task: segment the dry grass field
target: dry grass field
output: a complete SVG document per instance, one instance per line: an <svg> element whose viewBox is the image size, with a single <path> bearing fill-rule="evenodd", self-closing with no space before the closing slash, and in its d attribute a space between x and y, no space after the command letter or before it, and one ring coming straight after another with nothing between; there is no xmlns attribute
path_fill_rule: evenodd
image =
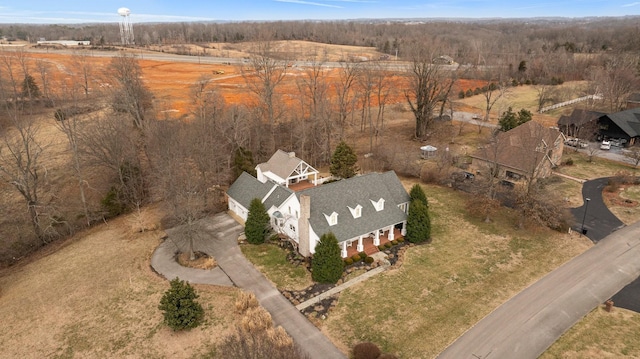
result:
<svg viewBox="0 0 640 359"><path fill-rule="evenodd" d="M162 295L169 287L169 282L152 272L149 263L151 253L157 246L164 233L160 231L134 232L132 228L132 216L124 216L86 231L48 251L40 253L28 263L3 270L0 274L0 317L2 321L1 341L3 358L85 358L108 357L149 358L189 358L207 350L232 328L236 319L232 309L238 289L207 286L195 286L200 296L199 301L205 309L205 320L202 326L188 332L174 333L162 323L162 314L157 308ZM158 223L160 214L157 210L147 209L145 215L147 223Z"/></svg>
<svg viewBox="0 0 640 359"><path fill-rule="evenodd" d="M0 314L3 329L0 336L3 347L0 357L85 357L184 358L199 357L231 329L236 316L229 310L238 294L238 289L196 286L206 314L205 325L186 333L174 333L164 326L157 305L169 283L149 270L149 257L163 235L161 231L133 232L135 216L125 216L92 228L42 251L15 266L0 271ZM532 282L591 246L585 238L539 229L519 230L514 227L514 213L505 209L490 224L479 221L466 214L467 195L448 188L425 185L433 219L433 244L410 248L402 266L371 279L342 293L337 307L320 328L344 351L357 342L371 340L402 358L428 358L434 356L479 319ZM218 89L229 103L246 102L249 94L239 68L234 66L140 60L145 81L155 95L159 109L175 117L186 115L190 105L189 88L201 75L212 75ZM412 120L403 98L404 77L396 76L391 78L398 91L390 104L388 128L375 140L417 149L421 143L412 139ZM515 109L535 107L534 88L523 86L514 89L492 112L494 116L510 105ZM441 141L461 153L476 147L481 141L476 128L470 124L459 131L463 134ZM597 161L593 164L577 163L563 173L585 178L615 171L606 162ZM58 161L68 161L61 135L53 126L51 114L43 114L43 133L54 141ZM73 65L66 54L34 54L27 56L47 60L61 80ZM282 52L309 54L313 51L325 51L336 56L355 50L364 56L372 49L314 50L295 43ZM579 186L571 182L562 182L556 186L572 205L579 202ZM304 70L296 69L288 73L282 88L285 93L296 93L296 80ZM460 109L482 112L482 95L459 101ZM303 287L308 278L276 278L272 280L285 286ZM358 153L367 153L369 140L366 134L355 131ZM144 215L150 224L158 223L162 215L157 208L147 208ZM573 343L587 342L592 334L580 328L572 337ZM632 328L638 321L635 314L625 314L619 322ZM246 49L212 45L206 51L235 51L246 54ZM110 59L92 56L96 71L105 69ZM576 350L573 344L555 350L559 357ZM598 326L597 310L588 317L587 327ZM631 333L615 339L621 348ZM551 117L536 116L536 120L551 124ZM50 173L62 182L64 171ZM461 82L460 87L474 87L474 82ZM284 264L267 261L265 266L279 266ZM404 179L408 189L416 180ZM637 196L631 190L625 196ZM258 250L254 256L264 256Z"/></svg>

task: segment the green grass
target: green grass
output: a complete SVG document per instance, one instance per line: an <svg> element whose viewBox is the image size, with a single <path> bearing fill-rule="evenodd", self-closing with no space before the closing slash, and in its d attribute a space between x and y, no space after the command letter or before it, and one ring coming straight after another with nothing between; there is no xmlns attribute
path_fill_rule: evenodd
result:
<svg viewBox="0 0 640 359"><path fill-rule="evenodd" d="M640 358L640 341L637 334L640 330L640 314L615 307L612 312L607 312L601 307L594 310L568 331L542 355L540 359L565 358L578 358L583 359L594 358Z"/></svg>
<svg viewBox="0 0 640 359"><path fill-rule="evenodd" d="M307 287L313 283L309 272L303 266L295 266L289 263L286 258L286 251L277 246L268 244L254 245L241 245L241 249L246 258L250 261L271 281L280 289L299 290Z"/></svg>

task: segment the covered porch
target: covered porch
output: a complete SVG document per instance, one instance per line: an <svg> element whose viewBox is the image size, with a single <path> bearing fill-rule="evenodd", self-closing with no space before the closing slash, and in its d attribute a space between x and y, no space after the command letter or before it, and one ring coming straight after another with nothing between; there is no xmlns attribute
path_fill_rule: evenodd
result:
<svg viewBox="0 0 640 359"><path fill-rule="evenodd" d="M369 255L379 252L378 245L382 245L404 236L404 232L405 224L403 223L402 229L393 227L391 232L388 230L378 234L378 240L376 241L375 235L363 236L355 240L341 242L340 246L342 250L342 257L345 258L350 257L360 252L364 252Z"/></svg>

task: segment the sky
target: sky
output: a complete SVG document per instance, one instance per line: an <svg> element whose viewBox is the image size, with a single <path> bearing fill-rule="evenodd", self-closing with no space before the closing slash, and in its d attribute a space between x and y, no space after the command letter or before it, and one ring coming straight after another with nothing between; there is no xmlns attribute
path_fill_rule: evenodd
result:
<svg viewBox="0 0 640 359"><path fill-rule="evenodd" d="M118 8L126 7L131 10L130 18L132 23L150 22L231 21L256 20L325 20L379 18L504 18L620 16L640 14L640 1L628 0L577 0L533 1L481 0L301 0L131 0L124 1L102 0L10 0L0 0L0 23L21 23L66 24L94 22L118 22L120 18L117 13Z"/></svg>

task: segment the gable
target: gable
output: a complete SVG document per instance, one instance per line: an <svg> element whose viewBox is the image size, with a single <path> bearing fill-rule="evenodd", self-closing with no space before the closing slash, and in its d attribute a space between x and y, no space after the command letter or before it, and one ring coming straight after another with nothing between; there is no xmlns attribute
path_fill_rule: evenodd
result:
<svg viewBox="0 0 640 359"><path fill-rule="evenodd" d="M330 231L334 233L339 241L351 239L406 220L406 215L397 205L408 202L409 196L393 171L384 174L372 173L338 181L296 192L296 196L305 195L310 196L310 217L309 221L315 233L321 235ZM337 224L329 225L329 218L334 212L337 217ZM351 213L359 204L361 216L356 217ZM379 211L372 203L385 203Z"/></svg>
<svg viewBox="0 0 640 359"><path fill-rule="evenodd" d="M285 180L293 174L302 175L303 173L308 173L319 172L305 162L294 155L296 154L292 152L286 152L278 149L267 162L259 164L257 168L264 172L270 172L283 180Z"/></svg>
<svg viewBox="0 0 640 359"><path fill-rule="evenodd" d="M227 191L228 196L236 201L244 207L248 209L251 201L255 198L263 199L273 189L274 183L269 181L265 183L260 182L256 178L245 172L243 172L230 187Z"/></svg>

